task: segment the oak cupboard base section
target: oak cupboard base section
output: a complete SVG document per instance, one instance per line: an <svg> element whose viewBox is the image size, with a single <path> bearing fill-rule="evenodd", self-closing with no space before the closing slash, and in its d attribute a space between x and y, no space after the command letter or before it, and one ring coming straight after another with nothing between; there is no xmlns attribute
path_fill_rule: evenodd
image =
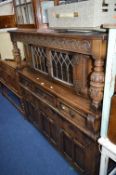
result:
<svg viewBox="0 0 116 175"><path fill-rule="evenodd" d="M51 93L37 83L37 78L34 73L29 71L26 69L21 72L19 76L21 89L22 90L24 107L27 119L43 133L47 138L69 161L81 174L92 175L97 175L99 170L99 153L98 146L96 142L98 134L95 130L92 134L91 128L88 128L86 124L89 123L87 118L88 114L78 108L73 106L70 101L68 103L60 97L55 94L55 90L52 90L52 93ZM44 79L45 84L49 85L50 82ZM63 106L64 108L58 106L60 102ZM54 84L51 85L57 89ZM42 80L41 76L38 77ZM76 98L76 95L73 96ZM60 95L62 95L62 91L61 93ZM70 113L70 118L69 116ZM92 116L92 112L91 113Z"/></svg>

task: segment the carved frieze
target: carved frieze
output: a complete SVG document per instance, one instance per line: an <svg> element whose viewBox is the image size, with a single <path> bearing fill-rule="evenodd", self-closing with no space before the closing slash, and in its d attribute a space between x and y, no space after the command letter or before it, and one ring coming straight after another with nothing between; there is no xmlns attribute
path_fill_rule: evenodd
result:
<svg viewBox="0 0 116 175"><path fill-rule="evenodd" d="M21 34L15 33L17 34L12 34L11 37L12 40L18 41L28 44L32 44L36 45L41 46L52 48L56 48L58 49L71 51L75 52L79 51L77 52L89 54L91 53L91 41L89 40L70 39L64 38L55 37L47 36L36 35L28 34Z"/></svg>

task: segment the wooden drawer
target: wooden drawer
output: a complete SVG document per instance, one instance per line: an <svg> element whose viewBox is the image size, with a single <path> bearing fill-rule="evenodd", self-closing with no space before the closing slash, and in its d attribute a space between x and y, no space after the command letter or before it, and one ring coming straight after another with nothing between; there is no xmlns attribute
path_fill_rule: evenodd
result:
<svg viewBox="0 0 116 175"><path fill-rule="evenodd" d="M20 82L23 86L29 88L27 89L33 90L33 83L29 80L27 78L21 77L19 81L20 81Z"/></svg>
<svg viewBox="0 0 116 175"><path fill-rule="evenodd" d="M55 96L47 92L40 87L35 87L34 91L37 96L41 98L41 99L46 101L48 105L52 105L52 106L56 107L56 100Z"/></svg>
<svg viewBox="0 0 116 175"><path fill-rule="evenodd" d="M37 95L36 97L32 94L31 93L31 92L26 91L28 90L22 89L22 92L24 99L31 103L37 108L39 108L42 112L43 110L45 114L46 112L46 115L50 117L51 119L57 123L58 116L57 115L59 114L55 114L57 113L51 108L50 107L48 103L47 104L45 100L46 100L46 98L43 102L43 99L45 98L40 97L42 98L37 98Z"/></svg>
<svg viewBox="0 0 116 175"><path fill-rule="evenodd" d="M76 111L73 107L72 109L70 105L70 107L66 104L60 100L57 101L57 106L62 115L63 115L76 124L77 126L81 126L82 128L86 128L87 130L86 122L86 118L85 113L84 115L81 111L81 115L79 111Z"/></svg>
<svg viewBox="0 0 116 175"><path fill-rule="evenodd" d="M32 91L32 93L34 93L37 98L38 96L40 100L45 101L48 105L52 105L52 106L56 107L56 100L55 96L47 92L43 89L44 88L37 85L33 82L29 81L28 79L24 78L21 77L20 79L20 83L25 87Z"/></svg>

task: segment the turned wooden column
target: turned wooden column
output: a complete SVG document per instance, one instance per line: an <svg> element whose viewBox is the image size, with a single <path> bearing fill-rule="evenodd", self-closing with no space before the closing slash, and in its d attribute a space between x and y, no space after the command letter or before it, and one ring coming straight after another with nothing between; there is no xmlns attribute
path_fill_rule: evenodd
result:
<svg viewBox="0 0 116 175"><path fill-rule="evenodd" d="M105 78L104 71L105 71L104 68L104 60L106 56L106 42L104 42L104 45L102 41L98 40L95 41L92 41L96 43L93 43L93 46L92 55L94 62L94 68L92 73L90 77L90 96L92 100L92 106L94 109L98 109L100 107L102 99L103 99L104 83Z"/></svg>
<svg viewBox="0 0 116 175"><path fill-rule="evenodd" d="M20 67L21 65L21 57L20 50L17 45L17 42L13 40L12 41L13 47L13 51L12 49L14 60L16 61L17 65L17 67Z"/></svg>

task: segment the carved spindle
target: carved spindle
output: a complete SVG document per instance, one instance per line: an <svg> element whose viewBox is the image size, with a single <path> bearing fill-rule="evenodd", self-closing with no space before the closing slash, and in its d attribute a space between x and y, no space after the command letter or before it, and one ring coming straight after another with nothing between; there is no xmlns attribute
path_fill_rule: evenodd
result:
<svg viewBox="0 0 116 175"><path fill-rule="evenodd" d="M17 67L20 67L21 65L21 59L20 50L17 45L17 42L13 41L12 44L13 42L13 49L12 53L13 51L14 60L16 61L17 65Z"/></svg>
<svg viewBox="0 0 116 175"><path fill-rule="evenodd" d="M50 79L51 79L53 70L52 69L52 65L51 52L49 49L46 49L47 60L48 74Z"/></svg>
<svg viewBox="0 0 116 175"><path fill-rule="evenodd" d="M94 70L92 74L91 73L90 81L91 79L90 84L90 96L92 100L92 106L96 109L98 109L100 106L100 104L103 98L104 81L104 74L103 70L104 62L102 59L96 59L94 63Z"/></svg>
<svg viewBox="0 0 116 175"><path fill-rule="evenodd" d="M73 79L75 91L78 95L80 94L82 82L78 79L78 75L79 71L78 73L79 68L78 67L80 62L81 56L80 58L80 54L75 54L73 57L73 77L74 81Z"/></svg>

